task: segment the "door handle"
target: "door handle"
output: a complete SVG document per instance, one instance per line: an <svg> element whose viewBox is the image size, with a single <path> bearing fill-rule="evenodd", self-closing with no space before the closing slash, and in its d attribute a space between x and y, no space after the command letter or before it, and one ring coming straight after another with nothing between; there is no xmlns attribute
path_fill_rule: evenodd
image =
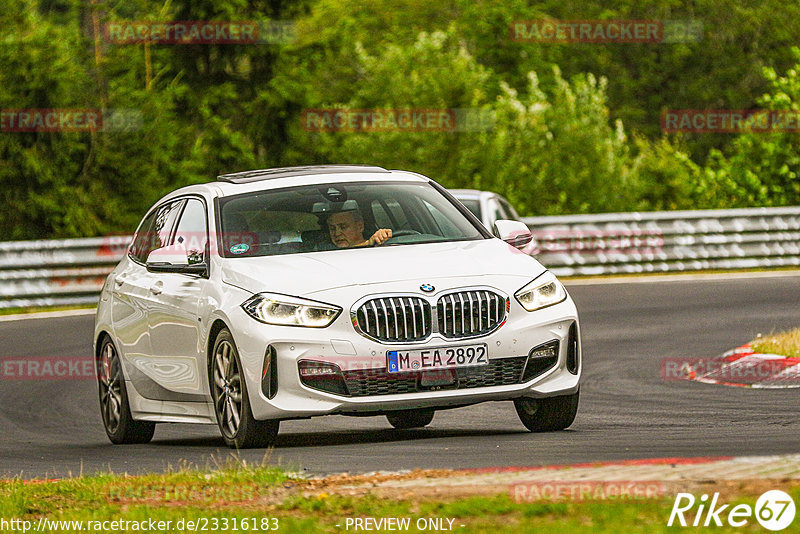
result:
<svg viewBox="0 0 800 534"><path fill-rule="evenodd" d="M163 289L163 283L159 281L155 283L150 287L150 292L155 295L161 294Z"/></svg>

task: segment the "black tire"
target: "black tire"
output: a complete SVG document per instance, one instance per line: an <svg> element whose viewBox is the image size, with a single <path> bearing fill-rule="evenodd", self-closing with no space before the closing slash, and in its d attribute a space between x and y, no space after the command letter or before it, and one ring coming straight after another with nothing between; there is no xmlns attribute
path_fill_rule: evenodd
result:
<svg viewBox="0 0 800 534"><path fill-rule="evenodd" d="M256 420L252 414L247 391L246 381L241 378L241 363L231 332L224 327L218 334L209 358L209 377L215 412L220 431L225 442L229 447L237 449L264 448L273 446L279 430L280 420Z"/></svg>
<svg viewBox="0 0 800 534"><path fill-rule="evenodd" d="M137 421L132 418L126 386L122 370L122 363L115 346L109 336L105 336L101 341L101 348L96 362L101 415L106 433L110 441L115 444L144 444L150 442L154 434L156 424L148 421Z"/></svg>
<svg viewBox="0 0 800 534"><path fill-rule="evenodd" d="M563 430L570 426L574 421L578 407L580 390L573 394L569 395L537 399L533 398L521 398L513 400L518 415L522 423L532 432L545 432Z"/></svg>
<svg viewBox="0 0 800 534"><path fill-rule="evenodd" d="M419 409L415 410L403 410L387 413L386 417L389 423L396 429L405 429L420 428L429 424L433 419L435 411L432 409Z"/></svg>

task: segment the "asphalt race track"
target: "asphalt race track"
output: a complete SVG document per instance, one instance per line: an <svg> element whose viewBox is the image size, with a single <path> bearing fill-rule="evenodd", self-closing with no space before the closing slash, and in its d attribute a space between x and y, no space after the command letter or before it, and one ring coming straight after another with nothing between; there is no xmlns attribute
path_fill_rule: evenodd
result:
<svg viewBox="0 0 800 534"><path fill-rule="evenodd" d="M394 431L383 417L351 418L337 416L285 422L269 462L317 473L410 469L541 465L638 458L782 454L800 452L800 389L764 390L661 380L659 360L670 357L711 357L750 340L757 335L800 325L800 274L777 273L769 277L578 285L567 285L578 305L583 325L584 367L581 404L576 422L569 430L550 434L529 434L518 420L511 403L491 403L439 412L428 429ZM0 381L0 475L21 475L26 478L107 471L137 473L190 464L203 466L221 463L231 456L214 426L159 425L153 443L142 446L111 446L102 429L95 383L89 380L55 381L4 381ZM91 353L92 316L0 322L1 357L85 356ZM238 454L249 463L263 461L266 450L249 450Z"/></svg>

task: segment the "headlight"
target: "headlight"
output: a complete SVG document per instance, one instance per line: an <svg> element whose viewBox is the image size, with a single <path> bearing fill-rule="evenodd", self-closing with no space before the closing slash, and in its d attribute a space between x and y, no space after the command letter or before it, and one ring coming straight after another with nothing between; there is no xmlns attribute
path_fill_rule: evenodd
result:
<svg viewBox="0 0 800 534"><path fill-rule="evenodd" d="M313 327L319 328L328 326L333 322L342 310L340 307L297 297L270 293L259 293L243 303L242 308L255 319L262 322L275 325Z"/></svg>
<svg viewBox="0 0 800 534"><path fill-rule="evenodd" d="M562 302L568 297L564 287L551 272L547 271L515 293L515 297L524 308L529 311L533 311Z"/></svg>

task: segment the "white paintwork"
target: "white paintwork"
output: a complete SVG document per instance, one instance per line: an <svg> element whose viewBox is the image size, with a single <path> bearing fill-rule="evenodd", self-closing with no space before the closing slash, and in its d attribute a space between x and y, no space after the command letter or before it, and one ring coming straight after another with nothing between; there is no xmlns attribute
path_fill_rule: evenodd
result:
<svg viewBox="0 0 800 534"><path fill-rule="evenodd" d="M532 279L545 270L539 263L500 240L484 240L413 245L413 257L408 246L383 248L376 247L359 250L352 249L266 257L244 258L224 262L222 280L252 292L271 291L300 296L310 295L326 289L419 280L416 284L406 285L416 291L421 283L445 277L475 277L491 274L516 275ZM280 289L272 285L275 279L280 279ZM502 264L498 265L498 258L502 258Z"/></svg>
<svg viewBox="0 0 800 534"><path fill-rule="evenodd" d="M512 295L546 270L538 261L496 238L469 241L339 250L253 258L221 258L215 246L210 246L208 278L187 274L150 272L126 255L110 275L96 313L95 344L104 332L111 336L121 356L133 417L150 421L215 423L208 377L209 331L215 320L222 320L232 333L239 352L253 414L257 419L305 417L332 413L459 405L527 396L542 397L576 392L580 376L566 372L564 350L557 366L531 382L507 386L422 392L378 397L345 397L306 388L299 380L297 361L306 358L335 362L345 369L386 367L386 350L403 348L403 344L383 344L358 334L351 323L350 312L355 303L366 296L387 293L414 293L432 297L455 288L490 287L512 298L507 323L490 334L473 340L488 344L490 358L528 355L530 348L553 339L566 339L570 322L579 320L572 299L535 312L526 312ZM240 307L244 301L261 290L306 297L340 306L344 312L327 328L275 326L257 322ZM215 182L187 187L167 195L158 203L187 194L202 196L210 208L222 196L296 185L384 180L429 181L423 176L394 170L391 174L362 173L290 177L243 184ZM265 351L270 343L277 351L279 389L274 399L268 399L261 393L260 378ZM450 341L435 334L426 342L432 346L464 344L464 340ZM436 286L434 294L423 294L419 288L424 282ZM207 212L211 232L217 227L213 207Z"/></svg>
<svg viewBox="0 0 800 534"><path fill-rule="evenodd" d="M501 219L494 222L495 234L502 240L511 244L517 248L522 250L532 241L532 234L529 228L523 223L519 221L509 220L503 220ZM522 245L514 244L516 240L522 241Z"/></svg>

